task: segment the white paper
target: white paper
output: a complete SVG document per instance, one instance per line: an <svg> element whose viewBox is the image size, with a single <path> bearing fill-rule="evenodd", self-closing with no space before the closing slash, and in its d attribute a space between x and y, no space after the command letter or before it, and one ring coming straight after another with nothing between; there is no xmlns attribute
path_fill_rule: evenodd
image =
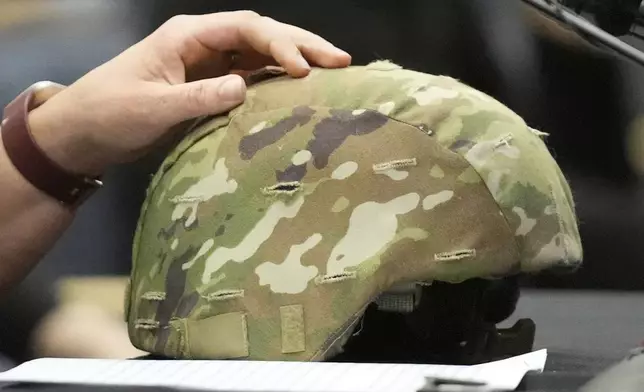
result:
<svg viewBox="0 0 644 392"><path fill-rule="evenodd" d="M166 387L218 391L309 392L365 392L386 391L415 392L424 385L426 377L436 377L462 381L485 382L489 388L500 390L515 390L528 371L543 371L547 355L546 349L483 365L464 366L352 363L272 362L236 361L136 360L58 359L39 359L27 362L15 368L0 374L0 383L31 383Z"/></svg>

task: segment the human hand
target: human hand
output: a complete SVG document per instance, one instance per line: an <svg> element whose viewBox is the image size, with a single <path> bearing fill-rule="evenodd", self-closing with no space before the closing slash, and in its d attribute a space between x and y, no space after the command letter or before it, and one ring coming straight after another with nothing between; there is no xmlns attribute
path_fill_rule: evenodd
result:
<svg viewBox="0 0 644 392"><path fill-rule="evenodd" d="M103 173L109 166L134 160L171 134L170 129L181 122L200 116L217 114L230 110L244 101L246 89L243 78L230 72L256 69L271 64L279 64L293 77L305 77L310 71L309 62L318 66L332 68L349 66L351 60L350 56L318 36L294 26L284 24L248 11L240 11L196 16L179 16L170 20L149 36L114 59L93 70L30 114L29 120L34 138L49 157L68 170L79 174L96 175Z"/></svg>

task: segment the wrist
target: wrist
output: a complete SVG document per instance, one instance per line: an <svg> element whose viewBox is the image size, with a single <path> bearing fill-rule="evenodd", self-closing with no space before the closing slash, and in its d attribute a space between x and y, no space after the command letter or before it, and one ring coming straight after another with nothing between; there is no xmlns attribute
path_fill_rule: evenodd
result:
<svg viewBox="0 0 644 392"><path fill-rule="evenodd" d="M62 125L60 114L48 104L61 90L60 85L44 84L39 83L26 90L5 107L2 123L2 144L9 160L22 177L42 192L68 207L75 208L103 184L93 176L85 173L91 173L99 167L87 164L87 160L78 157L84 157L82 145L77 132L67 132Z"/></svg>
<svg viewBox="0 0 644 392"><path fill-rule="evenodd" d="M47 157L63 169L77 176L97 177L103 174L108 164L97 158L94 148L89 138L85 137L79 128L74 125L73 117L66 114L67 110L60 110L52 99L29 113L28 120L32 135L35 142Z"/></svg>

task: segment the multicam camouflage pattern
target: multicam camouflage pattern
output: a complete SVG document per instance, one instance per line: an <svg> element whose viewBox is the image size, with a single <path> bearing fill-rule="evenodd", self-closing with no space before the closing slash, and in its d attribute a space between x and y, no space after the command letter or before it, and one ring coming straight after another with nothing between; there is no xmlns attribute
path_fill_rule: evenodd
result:
<svg viewBox="0 0 644 392"><path fill-rule="evenodd" d="M247 102L226 115L212 117L197 127L170 155L152 181L135 238L133 268L126 312L131 340L141 350L177 358L243 358L253 360L323 360L342 345L369 303L398 284L435 281L460 282L474 277L493 278L559 266L576 267L582 259L582 250L570 188L539 133L499 102L451 78L405 70L387 61L335 70L315 69L308 77L296 80L278 75L249 87Z"/></svg>

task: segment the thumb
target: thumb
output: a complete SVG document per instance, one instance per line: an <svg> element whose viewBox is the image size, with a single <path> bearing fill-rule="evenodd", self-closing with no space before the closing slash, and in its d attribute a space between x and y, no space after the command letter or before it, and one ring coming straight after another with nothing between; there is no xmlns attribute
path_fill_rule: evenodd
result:
<svg viewBox="0 0 644 392"><path fill-rule="evenodd" d="M231 74L226 76L212 79L206 79L172 86L167 90L165 100L169 106L166 112L169 119L172 123L176 123L202 116L219 114L227 111L241 104L246 99L246 86L244 80L241 76Z"/></svg>

